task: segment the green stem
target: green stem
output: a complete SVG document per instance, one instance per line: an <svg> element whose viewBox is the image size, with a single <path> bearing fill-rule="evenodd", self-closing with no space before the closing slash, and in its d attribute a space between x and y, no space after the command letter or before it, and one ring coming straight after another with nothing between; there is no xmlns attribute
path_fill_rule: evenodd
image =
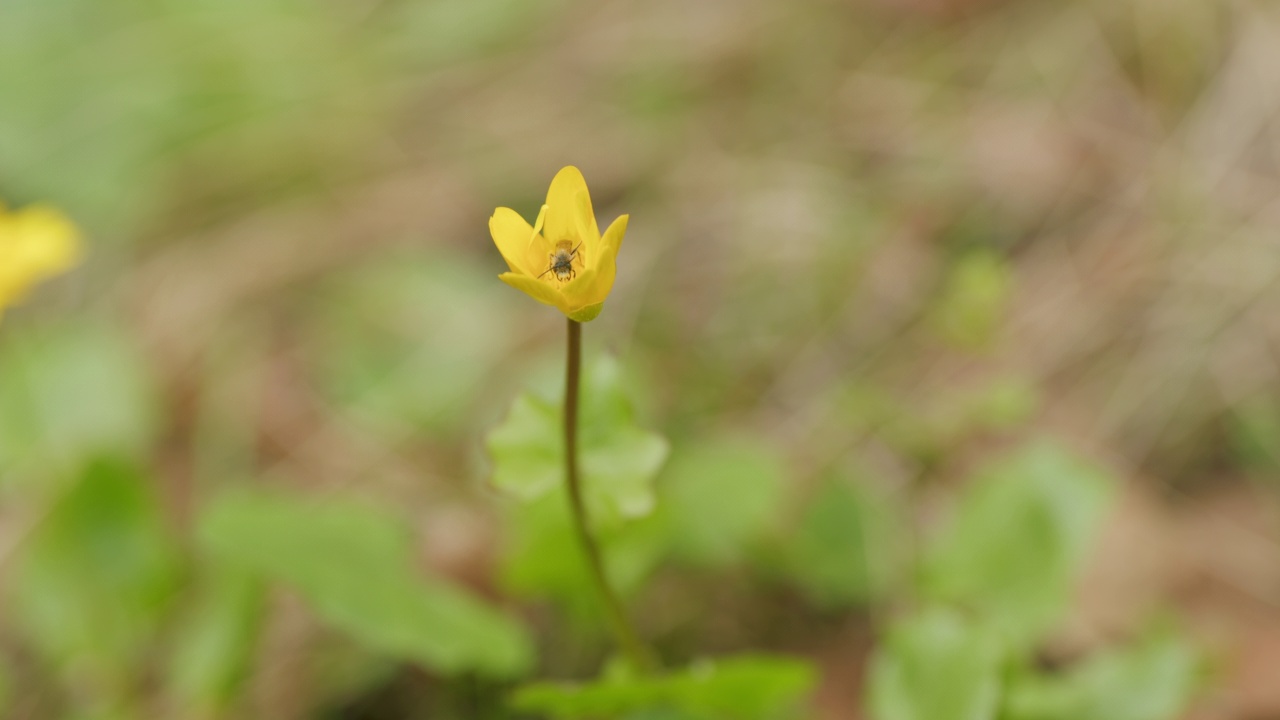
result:
<svg viewBox="0 0 1280 720"><path fill-rule="evenodd" d="M581 372L581 323L569 319L568 324L568 337L564 419L566 481L575 531L588 565L589 575L602 602L612 631L618 644L636 673L642 673L650 667L649 654L628 620L618 596L608 580L600 550L589 523L578 470L577 453L577 430L579 389Z"/></svg>

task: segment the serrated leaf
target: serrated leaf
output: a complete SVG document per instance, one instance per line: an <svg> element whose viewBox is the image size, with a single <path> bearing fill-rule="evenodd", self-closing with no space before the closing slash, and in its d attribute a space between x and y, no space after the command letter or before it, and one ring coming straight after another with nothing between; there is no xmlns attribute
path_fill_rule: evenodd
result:
<svg viewBox="0 0 1280 720"><path fill-rule="evenodd" d="M1081 569L1111 493L1111 480L1105 473L1062 447L1042 440L997 461L978 473L961 501L952 525L935 539L926 560L924 590L935 599L964 605L999 621L999 625L1016 647L1027 647L1057 622L1071 595L1071 585Z"/></svg>
<svg viewBox="0 0 1280 720"><path fill-rule="evenodd" d="M579 414L579 465L587 503L595 524L607 525L648 515L654 508L653 479L667 456L668 446L661 436L641 429L634 422L632 408L621 382L618 365L612 358L603 357L590 365L583 378ZM564 482L562 422L562 407L527 393L516 399L506 419L488 435L487 445L494 462L493 481L498 488L527 501L543 496Z"/></svg>
<svg viewBox="0 0 1280 720"><path fill-rule="evenodd" d="M740 656L698 663L681 671L661 676L632 677L620 676L585 684L537 683L522 687L513 698L513 706L522 711L545 713L554 718L564 719L604 717L676 717L694 720L777 720L796 717L802 699L812 688L817 674L809 664L795 659L763 656Z"/></svg>
<svg viewBox="0 0 1280 720"><path fill-rule="evenodd" d="M996 715L1001 689L999 670L1001 654L997 636L952 611L936 609L897 622L873 658L869 677L868 700L872 720L992 720Z"/></svg>
<svg viewBox="0 0 1280 720"><path fill-rule="evenodd" d="M521 625L460 589L440 580L426 577L414 566L408 530L393 516L361 503L331 499L320 502L259 493L230 495L217 501L202 514L199 535L202 546L220 561L296 589L322 619L373 648L393 656L422 663L446 674L470 670L496 675L516 675L527 669L533 657L530 642Z"/></svg>

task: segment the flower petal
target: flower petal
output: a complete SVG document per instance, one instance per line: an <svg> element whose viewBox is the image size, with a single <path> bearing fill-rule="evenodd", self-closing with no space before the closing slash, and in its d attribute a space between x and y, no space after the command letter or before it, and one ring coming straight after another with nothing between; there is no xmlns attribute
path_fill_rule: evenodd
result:
<svg viewBox="0 0 1280 720"><path fill-rule="evenodd" d="M589 195L584 189L575 196L575 201L577 208L575 219L577 234L584 253L588 258L598 254L601 239L591 206Z"/></svg>
<svg viewBox="0 0 1280 720"><path fill-rule="evenodd" d="M588 268L577 274L575 278L560 289L566 303L564 313L574 319L586 307L599 304L598 299L593 296L592 291L597 282L597 274L593 268Z"/></svg>
<svg viewBox="0 0 1280 720"><path fill-rule="evenodd" d="M558 308L563 312L567 312L567 304L563 295L549 284L525 275L510 272L499 275L499 279L511 286L524 292L539 302Z"/></svg>
<svg viewBox="0 0 1280 720"><path fill-rule="evenodd" d="M575 277L561 288L561 292L567 297L571 298L575 296L580 296L584 290L594 282L595 272L594 268L586 267L581 271L576 273Z"/></svg>
<svg viewBox="0 0 1280 720"><path fill-rule="evenodd" d="M615 256L622 243L629 224L629 214L624 214L615 219L606 231L602 241L604 245L613 244Z"/></svg>
<svg viewBox="0 0 1280 720"><path fill-rule="evenodd" d="M489 222L491 236L513 273L535 276L550 251L546 243L520 215L510 208L501 207L496 209Z"/></svg>
<svg viewBox="0 0 1280 720"><path fill-rule="evenodd" d="M542 233L543 228L548 206L544 203L540 208L533 229L533 233L536 235Z"/></svg>
<svg viewBox="0 0 1280 720"><path fill-rule="evenodd" d="M544 234L551 244L567 239L576 244L585 241L590 249L599 239L600 235L592 209L588 188L580 171L575 166L566 166L557 173L549 188L546 202L548 209L544 227Z"/></svg>
<svg viewBox="0 0 1280 720"><path fill-rule="evenodd" d="M604 301L611 291L616 275L616 257L626 231L629 220L629 215L622 215L613 222L606 231L601 243L600 249L591 269L595 270L595 281L593 287L586 293L591 297L600 302Z"/></svg>

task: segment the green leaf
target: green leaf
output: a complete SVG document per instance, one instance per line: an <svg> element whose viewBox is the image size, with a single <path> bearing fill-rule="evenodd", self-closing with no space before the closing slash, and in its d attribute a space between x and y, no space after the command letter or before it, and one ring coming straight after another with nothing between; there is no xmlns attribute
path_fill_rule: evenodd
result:
<svg viewBox="0 0 1280 720"><path fill-rule="evenodd" d="M25 542L6 591L15 625L45 658L59 668L76 671L77 684L92 701L109 701L125 696L147 661L158 630L170 607L178 586L178 564L173 542L165 531L161 512L148 480L131 463L115 460L100 460L90 463L73 487L55 504Z"/></svg>
<svg viewBox="0 0 1280 720"><path fill-rule="evenodd" d="M867 601L886 590L893 580L896 569L905 566L903 554L905 531L904 512L886 496L874 493L864 485L855 484L843 478L833 477L824 483L805 511L798 526L782 541L783 570L798 583L811 600L822 606L838 606Z"/></svg>
<svg viewBox="0 0 1280 720"><path fill-rule="evenodd" d="M522 687L512 699L512 706L519 711L545 714L551 717L567 719L577 718L614 717L638 710L664 707L670 703L670 690L666 681L661 679L628 679L624 680L607 680L585 684L535 683Z"/></svg>
<svg viewBox="0 0 1280 720"><path fill-rule="evenodd" d="M579 462L584 491L593 522L603 526L648 515L655 506L653 479L668 454L666 439L635 426L632 407L623 388L618 363L610 357L602 357L587 368L582 384L579 418ZM564 482L561 405L527 394L516 399L505 421L491 432L486 443L494 462L493 481L498 488L527 501L543 496Z"/></svg>
<svg viewBox="0 0 1280 720"><path fill-rule="evenodd" d="M777 720L796 717L802 700L814 685L816 673L810 665L799 660L764 656L740 656L714 661L704 661L679 672L660 676L632 677L613 675L599 681L584 684L534 683L521 688L513 698L513 706L520 711L543 713L561 719L627 716L653 718L678 718L692 720Z"/></svg>
<svg viewBox="0 0 1280 720"><path fill-rule="evenodd" d="M495 486L517 498L530 501L544 496L565 482L563 459L564 447L561 426L561 412L552 404L525 393L515 399L505 420L488 434L487 444L494 461L492 480Z"/></svg>
<svg viewBox="0 0 1280 720"><path fill-rule="evenodd" d="M995 717L1000 696L1000 646L996 635L968 621L953 611L934 609L901 621L895 625L873 658L869 679L868 697L870 716L875 720L990 720Z"/></svg>
<svg viewBox="0 0 1280 720"><path fill-rule="evenodd" d="M785 468L777 452L757 440L727 437L702 439L674 456L661 477L662 513L673 552L687 561L708 564L724 564L739 559L746 547L774 522L781 503Z"/></svg>
<svg viewBox="0 0 1280 720"><path fill-rule="evenodd" d="M1016 647L1027 647L1057 622L1071 595L1071 585L1080 570L1109 499L1112 482L1107 475L1060 446L1042 441L1028 446L996 462L979 472L963 497L952 525L935 539L926 560L924 589L934 599L961 604L996 620Z"/></svg>
<svg viewBox="0 0 1280 720"><path fill-rule="evenodd" d="M392 516L356 502L331 499L318 502L260 493L228 495L215 502L203 515L198 533L203 547L221 562L287 585L304 597L322 619L370 646L392 656L415 661L445 673L473 670L494 675L515 675L525 671L533 658L529 639L520 624L458 588L437 579L424 577L415 566L408 530Z"/></svg>
<svg viewBox="0 0 1280 720"><path fill-rule="evenodd" d="M1182 717L1199 685L1200 659L1191 644L1173 634L1161 633L1144 639L1133 646L1109 650L1093 656L1061 675L1030 675L1015 678L1006 703L1005 717L1009 720L1076 720L1083 717L1092 720L1171 720Z"/></svg>
<svg viewBox="0 0 1280 720"><path fill-rule="evenodd" d="M157 398L141 358L120 330L107 324L79 322L52 328L30 329L6 335L0 349L0 479L0 484L10 480L41 479L78 472L85 462L105 451L115 456L140 457L156 435Z"/></svg>
<svg viewBox="0 0 1280 720"><path fill-rule="evenodd" d="M761 656L740 656L719 661L698 663L676 678L674 692L677 707L695 716L709 718L760 719L794 717L804 697L816 683L816 672L812 666L800 660Z"/></svg>

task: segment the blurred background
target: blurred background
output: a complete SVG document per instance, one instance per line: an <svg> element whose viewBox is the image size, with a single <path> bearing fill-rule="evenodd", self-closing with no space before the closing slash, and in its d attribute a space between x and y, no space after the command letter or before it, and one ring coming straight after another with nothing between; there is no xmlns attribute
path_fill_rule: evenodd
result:
<svg viewBox="0 0 1280 720"><path fill-rule="evenodd" d="M743 651L780 653L813 663L801 718L919 718L868 698L874 657L911 652L910 613L935 601L992 609L1038 679L1008 697L1000 718L1280 718L1280 115L1280 14L1271 2L1184 0L722 0L589 3L581 0L7 0L0 4L0 197L11 207L50 201L76 220L87 236L87 261L5 315L0 330L0 705L6 718L523 718L502 700L518 679L589 679L609 652L555 508L521 505L495 490L485 438L522 389L554 398L563 360L563 318L504 285L486 219L501 204L533 220L554 172L572 163L585 173L601 225L631 214L613 296L585 334L589 357L609 368L629 409L617 419L666 438L655 519L601 532L635 618L669 663ZM394 624L396 583L325 570L373 568L389 557L447 597L474 603L476 634L441 650L438 627L405 641ZM1002 477L1033 478L1010 495L999 490Z"/></svg>

